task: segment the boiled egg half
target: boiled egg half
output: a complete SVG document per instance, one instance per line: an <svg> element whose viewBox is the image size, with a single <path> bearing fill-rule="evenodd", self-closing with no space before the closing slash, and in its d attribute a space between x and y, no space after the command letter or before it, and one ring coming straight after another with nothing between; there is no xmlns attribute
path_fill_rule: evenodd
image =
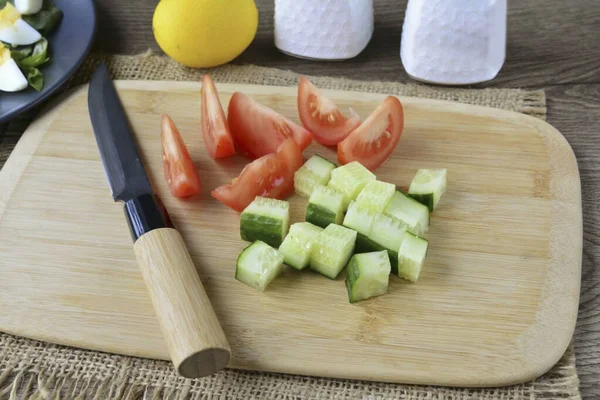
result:
<svg viewBox="0 0 600 400"><path fill-rule="evenodd" d="M22 19L21 13L10 3L6 3L6 5L0 12L0 41L14 45L30 45L40 40L42 35Z"/></svg>
<svg viewBox="0 0 600 400"><path fill-rule="evenodd" d="M11 92L21 91L27 87L28 83L25 77L14 60L12 59L10 50L0 43L0 91Z"/></svg>

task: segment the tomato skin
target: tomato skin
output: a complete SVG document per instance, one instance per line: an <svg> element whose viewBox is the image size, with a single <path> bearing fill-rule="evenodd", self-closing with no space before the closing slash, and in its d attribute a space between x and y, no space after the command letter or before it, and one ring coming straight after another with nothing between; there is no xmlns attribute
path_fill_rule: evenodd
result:
<svg viewBox="0 0 600 400"><path fill-rule="evenodd" d="M349 136L343 141L339 143L337 149L338 161L342 164L346 164L353 161L357 161L370 170L373 171L383 164L391 155L399 141L404 127L404 116L402 104L396 97L388 96L358 128L351 132Z"/></svg>
<svg viewBox="0 0 600 400"><path fill-rule="evenodd" d="M312 132L314 139L319 143L326 146L332 146L337 144L343 140L355 129L361 124L360 117L356 114L348 118L344 116L336 105L329 99L320 93L316 87L306 78L302 76L299 81L297 101L300 120L306 129Z"/></svg>
<svg viewBox="0 0 600 400"><path fill-rule="evenodd" d="M177 128L171 118L166 114L162 116L161 125L161 131L162 151L164 175L173 196L180 198L192 196L200 193L201 189L200 179L192 161L186 146Z"/></svg>
<svg viewBox="0 0 600 400"><path fill-rule="evenodd" d="M201 108L202 134L206 148L210 156L214 159L224 158L236 154L232 135L231 135L229 126L219 99L217 90L211 76L207 74L202 77L202 86L201 93L202 99Z"/></svg>
<svg viewBox="0 0 600 400"><path fill-rule="evenodd" d="M244 210L257 196L284 199L291 194L294 188L294 174L302 165L302 156L300 148L294 140L289 138L280 145L275 153L268 154L253 161L245 166L239 176L226 185L220 186L211 192L212 196L234 210L240 212Z"/></svg>
<svg viewBox="0 0 600 400"><path fill-rule="evenodd" d="M230 129L236 146L246 155L254 159L276 151L279 145L292 136L302 151L312 143L312 134L301 126L284 117L273 110L255 101L249 97L239 92L235 92L230 100L228 108L228 117Z"/></svg>

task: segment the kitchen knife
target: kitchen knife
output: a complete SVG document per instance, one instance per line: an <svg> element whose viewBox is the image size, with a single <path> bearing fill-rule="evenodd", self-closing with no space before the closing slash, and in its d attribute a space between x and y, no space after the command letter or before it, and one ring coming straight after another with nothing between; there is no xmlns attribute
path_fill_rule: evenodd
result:
<svg viewBox="0 0 600 400"><path fill-rule="evenodd" d="M124 202L124 209L134 242L134 251L172 360L178 371L183 377L194 378L209 375L225 367L230 359L230 347L213 309L180 233L172 227L167 211L154 193L145 170L130 126L106 66L102 62L94 72L89 86L88 97L89 114L101 157L114 200Z"/></svg>

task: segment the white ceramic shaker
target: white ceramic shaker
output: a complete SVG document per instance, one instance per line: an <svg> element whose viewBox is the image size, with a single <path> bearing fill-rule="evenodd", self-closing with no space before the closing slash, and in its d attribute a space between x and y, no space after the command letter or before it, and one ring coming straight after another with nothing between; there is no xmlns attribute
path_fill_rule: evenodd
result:
<svg viewBox="0 0 600 400"><path fill-rule="evenodd" d="M472 84L491 80L498 74L505 60L506 40L507 0L409 0L404 23L401 42L401 58L406 71L414 79L437 84L456 85Z"/></svg>
<svg viewBox="0 0 600 400"><path fill-rule="evenodd" d="M366 47L372 36L374 27L373 0L275 0L274 28L275 44L280 51L290 55L302 58L325 60L342 60L355 57Z"/></svg>

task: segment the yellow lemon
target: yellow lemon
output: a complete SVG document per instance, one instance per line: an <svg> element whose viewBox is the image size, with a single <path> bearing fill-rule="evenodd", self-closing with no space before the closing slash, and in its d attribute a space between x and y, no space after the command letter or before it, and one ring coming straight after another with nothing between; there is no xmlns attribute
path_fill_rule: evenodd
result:
<svg viewBox="0 0 600 400"><path fill-rule="evenodd" d="M153 28L155 39L163 51L178 62L190 67L211 67L226 63L232 60L244 51L250 44L255 37L258 25L258 11L254 0L161 0L155 10L153 18Z"/></svg>

